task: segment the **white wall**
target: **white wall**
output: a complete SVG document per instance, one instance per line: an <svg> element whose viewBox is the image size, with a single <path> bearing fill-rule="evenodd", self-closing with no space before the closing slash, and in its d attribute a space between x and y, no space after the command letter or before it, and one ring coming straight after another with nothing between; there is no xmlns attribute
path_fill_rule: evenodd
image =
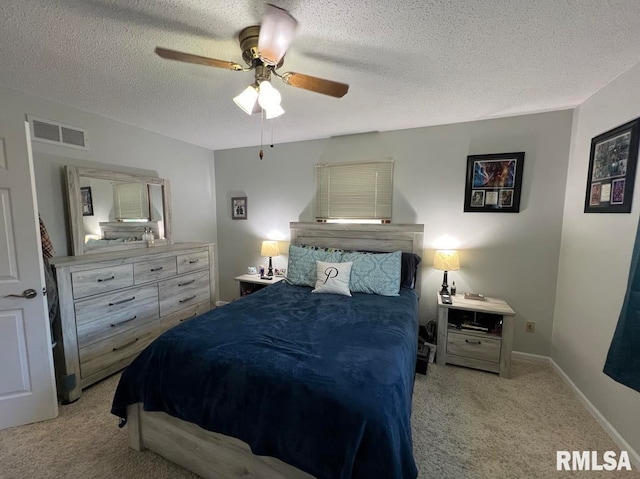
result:
<svg viewBox="0 0 640 479"><path fill-rule="evenodd" d="M442 280L442 273L432 269L434 242L446 234L457 240L461 251L461 271L449 273L449 283L455 280L459 291L476 291L506 299L516 311L515 350L538 354L549 355L565 186L572 117L570 110L534 115L398 131L355 135L266 147L264 160L258 160L258 147L215 151L215 164L219 252L219 288L221 299L229 300L237 296L237 287L232 278L247 271L247 266L267 262L259 254L261 240L269 238L289 240L289 221L313 221L314 165L319 162L350 161L391 156L395 157L393 223L423 223L425 227L425 253L423 259L423 287L421 305L421 321L435 318L435 294ZM520 213L463 213L463 205L467 154L526 151ZM234 196L248 196L248 220L232 220L230 200ZM524 320L536 321L536 333L524 333ZM274 267L285 267L287 259L284 255L274 259Z"/></svg>
<svg viewBox="0 0 640 479"><path fill-rule="evenodd" d="M54 102L0 86L0 104L3 111L2 121L23 122L27 114L80 127L88 130L90 150L86 151L33 141L34 159L38 207L52 240L57 256L64 256L70 253L64 196L63 165L88 166L127 172L156 175L171 180L174 241L216 242L215 200L212 151L116 121L85 112Z"/></svg>
<svg viewBox="0 0 640 479"><path fill-rule="evenodd" d="M591 138L640 116L640 64L621 76L588 99L575 110L566 192L556 305L552 341L552 357L586 396L636 451L640 451L640 393L617 383L602 373L605 360L622 305L626 289L633 246L640 214L640 184L637 179L631 214L583 214Z"/></svg>

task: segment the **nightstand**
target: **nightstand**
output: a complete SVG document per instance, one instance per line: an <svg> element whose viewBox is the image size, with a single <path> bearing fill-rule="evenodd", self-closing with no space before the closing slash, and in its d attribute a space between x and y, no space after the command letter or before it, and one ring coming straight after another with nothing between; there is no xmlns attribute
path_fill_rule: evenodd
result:
<svg viewBox="0 0 640 479"><path fill-rule="evenodd" d="M239 288L239 292L240 296L244 296L252 293L270 285L277 283L285 279L284 277L277 276L273 276L271 280L265 280L260 278L260 275L243 274L234 278L234 280L238 282Z"/></svg>
<svg viewBox="0 0 640 479"><path fill-rule="evenodd" d="M442 304L441 295L437 293L438 305L438 330L437 365L452 364L474 368L497 373L502 377L509 378L511 371L511 358L513 335L513 317L516 313L504 300L496 298L486 298L482 300L464 299L463 295L451 296L452 304Z"/></svg>

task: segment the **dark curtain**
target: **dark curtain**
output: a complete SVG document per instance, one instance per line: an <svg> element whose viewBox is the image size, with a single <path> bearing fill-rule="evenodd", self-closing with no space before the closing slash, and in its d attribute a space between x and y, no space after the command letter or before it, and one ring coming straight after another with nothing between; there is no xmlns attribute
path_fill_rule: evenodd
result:
<svg viewBox="0 0 640 479"><path fill-rule="evenodd" d="M603 371L614 380L640 392L640 225L635 240L626 294L616 329L611 343Z"/></svg>

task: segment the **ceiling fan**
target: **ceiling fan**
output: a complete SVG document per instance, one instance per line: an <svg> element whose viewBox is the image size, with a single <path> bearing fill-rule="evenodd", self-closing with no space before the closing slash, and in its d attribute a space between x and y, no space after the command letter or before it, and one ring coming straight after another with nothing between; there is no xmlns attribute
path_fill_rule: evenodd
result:
<svg viewBox="0 0 640 479"><path fill-rule="evenodd" d="M246 67L234 62L220 60L177 51L159 47L155 49L156 54L165 59L173 60L227 69L235 71L254 71L255 82L233 99L239 107L249 114L265 111L267 120L285 113L280 104L280 94L270 83L272 75L279 78L288 85L338 98L343 97L348 91L350 85L294 72L286 72L281 74L277 71L283 64L285 54L293 39L298 22L288 11L270 4L266 4L261 25L248 26L239 33L239 42Z"/></svg>

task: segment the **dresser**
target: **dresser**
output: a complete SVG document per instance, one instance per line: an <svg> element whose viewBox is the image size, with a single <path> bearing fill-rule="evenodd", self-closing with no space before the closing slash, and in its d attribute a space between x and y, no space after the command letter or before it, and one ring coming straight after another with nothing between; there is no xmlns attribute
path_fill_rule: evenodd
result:
<svg viewBox="0 0 640 479"><path fill-rule="evenodd" d="M474 368L497 373L502 377L509 378L511 374L511 361L514 311L504 300L497 298L486 298L482 300L466 299L461 295L451 296L452 304L444 304L438 293L438 323L437 364L452 364Z"/></svg>
<svg viewBox="0 0 640 479"><path fill-rule="evenodd" d="M60 301L60 312L54 324L54 336L58 344L54 355L59 396L65 403L79 399L84 388L126 367L145 347L164 331L185 320L212 309L215 302L214 251L212 244L196 243L177 244L105 253L53 258L51 262L55 270Z"/></svg>

